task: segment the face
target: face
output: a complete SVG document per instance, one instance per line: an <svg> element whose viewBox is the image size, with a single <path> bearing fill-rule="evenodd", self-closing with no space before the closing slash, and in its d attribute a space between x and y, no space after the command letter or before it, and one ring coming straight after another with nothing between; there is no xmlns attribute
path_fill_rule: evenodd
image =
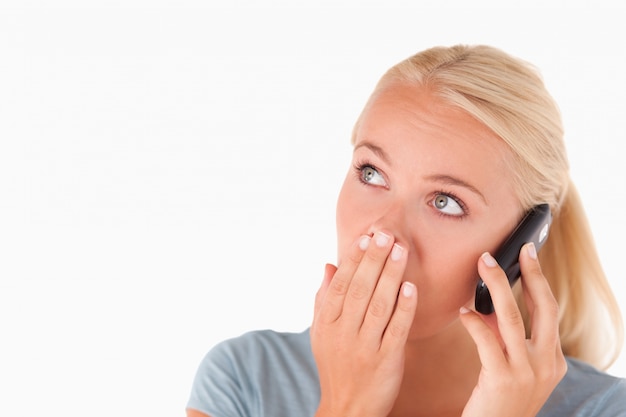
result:
<svg viewBox="0 0 626 417"><path fill-rule="evenodd" d="M502 241L510 234L523 215L508 172L509 151L505 143L486 127L464 112L444 103L422 88L395 85L387 87L376 95L366 108L356 131L352 165L341 190L337 206L338 264L359 236L383 230L393 235L398 243L408 250L409 256L404 278L418 287L418 306L411 337L424 337L437 333L457 320L459 307L472 302L477 278L477 261L484 251L494 252Z"/></svg>

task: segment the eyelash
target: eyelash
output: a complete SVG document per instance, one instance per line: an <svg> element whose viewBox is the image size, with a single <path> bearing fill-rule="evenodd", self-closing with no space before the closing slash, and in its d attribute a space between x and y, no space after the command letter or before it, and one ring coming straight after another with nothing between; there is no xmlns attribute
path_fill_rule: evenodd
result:
<svg viewBox="0 0 626 417"><path fill-rule="evenodd" d="M382 175L380 171L376 166L371 163L367 161L363 160L364 161L356 161L353 167L354 169L354 173L358 181L362 184L366 186L370 186L373 185L369 183L364 181L362 175L364 169L366 168L370 168Z"/></svg>
<svg viewBox="0 0 626 417"><path fill-rule="evenodd" d="M469 213L467 206L456 194L450 191L445 191L440 189L432 193L430 201L432 202L439 195L443 195L453 199L463 211L463 215L456 216L447 214L435 209L435 210L439 216L456 220L463 220ZM362 173L365 168L370 168L382 175L377 167L368 161L356 161L353 167L356 178L360 183L366 186L371 186L372 184L365 182L362 177Z"/></svg>
<svg viewBox="0 0 626 417"><path fill-rule="evenodd" d="M436 209L435 210L439 216L447 218L451 218L455 220L461 220L465 218L469 213L468 209L466 205L455 193L449 191L439 190L432 193L432 197L429 201L433 201L439 195L443 195L452 199L457 203L462 210L463 214L457 216L444 213Z"/></svg>

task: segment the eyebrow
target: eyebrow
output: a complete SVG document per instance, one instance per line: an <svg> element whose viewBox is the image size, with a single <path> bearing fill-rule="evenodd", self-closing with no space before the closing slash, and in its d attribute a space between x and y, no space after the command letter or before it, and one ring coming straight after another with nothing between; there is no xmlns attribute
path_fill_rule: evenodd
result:
<svg viewBox="0 0 626 417"><path fill-rule="evenodd" d="M482 199L484 203L488 205L487 201L483 194L474 186L460 179L453 176L442 174L435 174L424 177L424 178L431 181L443 183L447 185L451 185L463 187L469 190L477 195Z"/></svg>
<svg viewBox="0 0 626 417"><path fill-rule="evenodd" d="M366 147L378 156L387 164L391 167L391 161L388 155L382 148L367 141L364 141L359 143L359 144L355 146L354 151L362 147Z"/></svg>
<svg viewBox="0 0 626 417"><path fill-rule="evenodd" d="M484 203L488 205L487 201L483 194L475 187L469 183L454 176L443 174L435 174L424 177L424 179L449 185L459 186L467 189L481 198ZM363 141L354 147L354 151L362 147L368 148L370 150L382 159L386 163L390 166L392 166L392 164L388 154L380 147L368 141Z"/></svg>

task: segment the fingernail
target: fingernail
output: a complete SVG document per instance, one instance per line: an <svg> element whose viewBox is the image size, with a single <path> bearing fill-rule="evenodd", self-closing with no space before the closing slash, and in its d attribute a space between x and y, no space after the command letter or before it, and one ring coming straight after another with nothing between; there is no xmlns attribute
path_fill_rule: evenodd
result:
<svg viewBox="0 0 626 417"><path fill-rule="evenodd" d="M416 290L415 286L413 283L409 282L404 282L402 285L402 295L405 297L410 298Z"/></svg>
<svg viewBox="0 0 626 417"><path fill-rule="evenodd" d="M375 242L377 246L382 247L386 246L390 239L391 238L387 235L381 232L376 232L375 237Z"/></svg>
<svg viewBox="0 0 626 417"><path fill-rule="evenodd" d="M397 261L401 259L404 249L400 246L398 244L394 244L393 248L392 249L391 254L390 256L393 261Z"/></svg>
<svg viewBox="0 0 626 417"><path fill-rule="evenodd" d="M472 311L464 306L461 306L460 309L460 313L462 314L466 314Z"/></svg>
<svg viewBox="0 0 626 417"><path fill-rule="evenodd" d="M359 248L364 251L368 248L369 244L371 239L370 236L362 236L359 242Z"/></svg>
<svg viewBox="0 0 626 417"><path fill-rule="evenodd" d="M487 252L486 252L482 254L482 259L486 266L490 267L494 267L497 266L497 263L493 256Z"/></svg>
<svg viewBox="0 0 626 417"><path fill-rule="evenodd" d="M536 248L533 242L531 242L527 244L526 247L527 252L530 257L530 258L535 260L537 259L537 255Z"/></svg>

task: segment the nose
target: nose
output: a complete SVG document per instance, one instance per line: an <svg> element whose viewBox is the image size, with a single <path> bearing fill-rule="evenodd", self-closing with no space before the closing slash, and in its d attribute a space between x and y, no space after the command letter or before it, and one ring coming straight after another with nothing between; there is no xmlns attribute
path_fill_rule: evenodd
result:
<svg viewBox="0 0 626 417"><path fill-rule="evenodd" d="M409 241L409 220L407 216L408 211L402 202L395 202L387 205L374 220L369 227L368 234L371 235L377 231L381 231L392 234L394 237L396 242L402 245L408 246L410 242Z"/></svg>

